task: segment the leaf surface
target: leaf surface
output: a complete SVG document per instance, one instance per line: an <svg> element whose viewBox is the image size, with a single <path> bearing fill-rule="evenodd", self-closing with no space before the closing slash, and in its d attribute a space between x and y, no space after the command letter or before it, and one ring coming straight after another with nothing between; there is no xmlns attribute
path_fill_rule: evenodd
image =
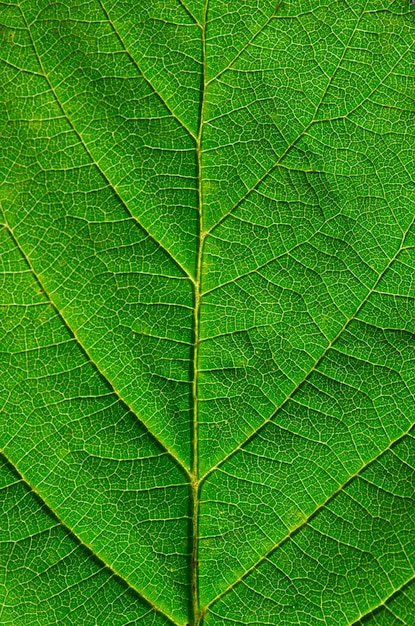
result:
<svg viewBox="0 0 415 626"><path fill-rule="evenodd" d="M222 626L253 624L415 625L415 515L413 490L415 459L415 186L415 33L414 10L406 1L305 2L168 0L147 3L119 0L60 2L22 0L1 4L0 51L2 74L0 197L2 226L0 233L1 294L0 347L2 542L1 624L39 624Z"/></svg>

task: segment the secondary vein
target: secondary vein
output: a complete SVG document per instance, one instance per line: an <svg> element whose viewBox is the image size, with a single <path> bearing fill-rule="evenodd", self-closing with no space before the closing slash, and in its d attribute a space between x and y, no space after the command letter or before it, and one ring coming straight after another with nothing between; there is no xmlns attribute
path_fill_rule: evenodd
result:
<svg viewBox="0 0 415 626"><path fill-rule="evenodd" d="M377 461L390 450L395 445L409 436L414 426L412 423L407 430L391 441L387 446L366 462L352 474L331 493L323 502L319 503L309 515L297 525L289 530L287 534L275 544L263 555L223 590L207 604L206 608L209 608L230 592L236 585L244 580L256 569L263 563L271 557L273 553L313 520L334 498L356 479L360 477L364 470ZM354 622L349 626L353 626ZM407 580L403 586L408 582Z"/></svg>
<svg viewBox="0 0 415 626"><path fill-rule="evenodd" d="M91 545L83 541L82 537L70 526L65 523L60 517L58 513L43 495L26 477L8 456L4 450L0 449L0 453L4 458L14 469L21 479L27 486L41 501L53 515L61 526L68 530L70 534L96 558L99 560L102 566L109 570L120 579L157 613L162 616L171 624L175 626L180 626L173 618L156 605L140 590L135 587L125 576L121 574L111 565L105 561L99 552L95 551Z"/></svg>
<svg viewBox="0 0 415 626"><path fill-rule="evenodd" d="M194 140L197 140L194 134L191 130L169 105L159 92L155 86L146 75L130 51L127 45L116 27L102 1L103 0L97 0L114 34L127 54L129 58L138 70L144 79L154 92L160 99L169 112ZM196 21L192 14L186 9L187 13Z"/></svg>
<svg viewBox="0 0 415 626"><path fill-rule="evenodd" d="M130 209L127 203L100 164L95 158L83 136L78 130L70 115L69 115L59 97L44 67L33 38L28 23L20 6L19 7L22 17L26 26L33 50L37 59L45 80L59 108L66 119L70 127L80 142L92 163L98 170L110 189L112 190L124 208L127 214L146 234L171 260L181 271L188 280L192 283L194 282L192 275L170 251L167 247L162 244L137 218Z"/></svg>
<svg viewBox="0 0 415 626"><path fill-rule="evenodd" d="M343 325L338 332L328 343L322 352L316 359L312 366L307 371L281 403L276 408L263 422L248 434L243 441L242 441L219 461L215 465L208 469L200 479L200 482L204 482L213 472L224 465L226 461L240 450L267 424L272 421L281 410L293 397L297 391L309 378L312 373L316 370L327 354L346 330L352 321L355 320L364 305L375 291L381 280L404 248L405 239L410 230L415 223L415 216L402 236L401 244L394 254L387 263L365 295L351 316L347 318Z"/></svg>
<svg viewBox="0 0 415 626"><path fill-rule="evenodd" d="M116 388L106 373L91 356L64 315L56 305L46 286L34 269L30 258L22 247L16 236L10 226L6 224L5 227L8 231L17 249L22 256L34 278L44 294L47 301L77 344L82 352L94 368L105 381L115 396L138 420L151 436L170 457L175 464L182 470L186 477L190 476L187 468L179 458L154 434L129 403L123 398L121 394Z"/></svg>

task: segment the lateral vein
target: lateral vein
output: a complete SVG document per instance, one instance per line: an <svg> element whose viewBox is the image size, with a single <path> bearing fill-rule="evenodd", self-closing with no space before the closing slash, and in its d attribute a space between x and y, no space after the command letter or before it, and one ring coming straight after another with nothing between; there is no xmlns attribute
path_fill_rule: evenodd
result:
<svg viewBox="0 0 415 626"><path fill-rule="evenodd" d="M267 424L272 421L277 414L295 394L296 392L316 369L326 355L332 348L341 335L343 334L349 325L356 317L363 306L375 291L377 286L383 277L404 248L405 237L415 222L415 216L403 234L401 244L396 252L379 275L374 283L351 316L346 321L335 337L330 341L324 350L316 360L312 366L303 377L295 386L280 405L275 410L271 415L267 418L256 428L237 446L215 465L205 472L205 474L199 479L202 483L211 473L221 466L250 440Z"/></svg>
<svg viewBox="0 0 415 626"><path fill-rule="evenodd" d="M41 59L34 42L28 23L22 10L19 4L21 14L26 26L29 37L32 44L33 50L37 58L45 80L56 102L70 126L72 130L78 138L81 144L91 160L91 164L95 165L103 178L119 200L130 218L139 226L154 243L162 249L165 253L192 283L194 283L194 279L191 275L185 268L162 243L155 238L151 233L135 216L131 211L128 205L97 160L94 157L82 135L78 130L57 94L43 66Z"/></svg>
<svg viewBox="0 0 415 626"><path fill-rule="evenodd" d="M278 548L289 540L293 535L298 533L303 528L307 526L311 520L315 518L317 514L321 511L341 492L356 478L360 476L363 471L378 460L392 448L396 444L409 435L414 426L412 423L407 430L389 443L386 447L364 464L355 472L351 475L333 492L321 503L299 524L290 530L280 541L275 544L251 566L206 605L206 610L210 607L233 589L236 585L242 581L252 572L270 557ZM402 587L409 582L407 580ZM348 626L353 626L354 622ZM366 614L365 612L359 619ZM372 609L369 613L375 609Z"/></svg>
<svg viewBox="0 0 415 626"><path fill-rule="evenodd" d="M137 588L123 575L105 561L99 552L95 551L92 546L84 541L80 535L70 526L63 521L55 509L42 494L27 478L24 474L9 457L3 449L0 452L0 453L15 470L19 475L21 479L28 487L42 502L58 521L61 526L68 530L73 537L100 561L105 568L110 570L114 575L123 580L126 585L137 594L155 611L165 618L175 626L182 626L149 599L143 591Z"/></svg>
<svg viewBox="0 0 415 626"><path fill-rule="evenodd" d="M164 99L150 80L145 74L136 60L130 52L122 37L116 27L104 5L102 0L97 0L105 16L115 35L130 59L142 76L170 113L195 141L197 139L194 133L189 128L176 114ZM198 24L192 14L186 9L188 13L194 20Z"/></svg>
<svg viewBox="0 0 415 626"><path fill-rule="evenodd" d="M363 618L370 615L380 608L384 607L392 614L395 619L399 619L399 623L400 622L406 626L406 623L404 622L398 617L388 608L386 603L390 600L412 582L415 580L415 571L412 576L395 589L387 596L376 606L371 608L367 611L361 614L358 619L350 623L348 626L354 626L360 623Z"/></svg>
<svg viewBox="0 0 415 626"><path fill-rule="evenodd" d="M106 382L114 394L123 405L131 412L154 439L180 468L189 479L189 471L183 463L151 430L145 422L137 413L133 407L123 398L121 394L116 388L106 373L91 356L79 338L69 322L64 315L55 304L48 290L34 269L28 256L17 239L10 226L6 226L14 243L28 266L34 278L42 290L50 305L53 309L88 360L95 369Z"/></svg>

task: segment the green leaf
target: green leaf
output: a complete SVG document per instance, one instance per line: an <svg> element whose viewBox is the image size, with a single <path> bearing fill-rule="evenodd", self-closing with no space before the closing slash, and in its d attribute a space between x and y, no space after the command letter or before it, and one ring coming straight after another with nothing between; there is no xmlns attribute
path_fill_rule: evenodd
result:
<svg viewBox="0 0 415 626"><path fill-rule="evenodd" d="M415 169L415 9L408 0L349 1L207 0L59 0L8 0L1 5L0 214L1 315L0 320L1 492L1 625L180 626L288 625L375 626L415 625Z"/></svg>

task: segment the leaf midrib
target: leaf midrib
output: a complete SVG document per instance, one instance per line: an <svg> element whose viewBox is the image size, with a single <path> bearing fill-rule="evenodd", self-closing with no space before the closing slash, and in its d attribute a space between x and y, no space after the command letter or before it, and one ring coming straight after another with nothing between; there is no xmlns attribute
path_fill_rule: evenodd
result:
<svg viewBox="0 0 415 626"><path fill-rule="evenodd" d="M209 0L205 0L203 15L203 22L201 26L202 52L202 61L201 94L198 132L196 142L198 189L198 242L196 266L196 279L193 286L194 294L193 329L194 336L193 353L193 363L192 398L193 406L191 473L190 485L191 495L191 511L192 521L191 526L192 538L191 545L190 574L192 618L194 622L194 626L198 626L203 620L203 614L200 609L199 598L199 565L198 561L199 539L199 523L200 491L201 483L199 473L199 435L198 431L199 417L199 406L198 385L200 332L199 331L200 318L202 266L205 237L203 226L203 180L202 157L202 144L205 108L206 90L207 86L206 77L206 29Z"/></svg>

